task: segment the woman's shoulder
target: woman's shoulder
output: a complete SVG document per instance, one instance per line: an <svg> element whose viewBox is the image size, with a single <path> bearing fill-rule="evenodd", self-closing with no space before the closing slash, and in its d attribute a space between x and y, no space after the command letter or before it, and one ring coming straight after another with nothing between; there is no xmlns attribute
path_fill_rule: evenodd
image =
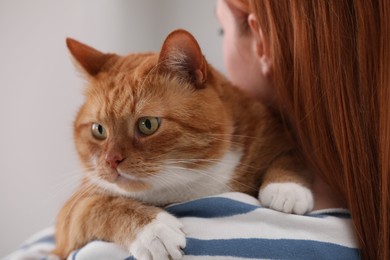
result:
<svg viewBox="0 0 390 260"><path fill-rule="evenodd" d="M209 255L242 258L257 258L275 259L298 258L303 259L318 256L322 259L359 259L359 253L352 225L351 217L347 209L325 209L311 212L305 215L288 214L262 207L257 199L242 193L226 193L216 196L208 197L171 206L166 209L181 219L184 225L184 230L187 235L186 255Z"/></svg>
<svg viewBox="0 0 390 260"><path fill-rule="evenodd" d="M216 196L208 197L169 206L166 210L180 219L184 225L183 229L187 236L187 244L184 250L185 255L183 259L288 259L294 258L303 259L359 259L359 252L356 241L349 212L344 209L325 209L311 212L305 215L288 214L262 207L257 199L242 193L226 193ZM54 247L54 229L50 228L40 232L27 241L20 249L5 259L46 259L50 252ZM67 259L132 259L127 253L112 243L101 241L93 241L70 255Z"/></svg>

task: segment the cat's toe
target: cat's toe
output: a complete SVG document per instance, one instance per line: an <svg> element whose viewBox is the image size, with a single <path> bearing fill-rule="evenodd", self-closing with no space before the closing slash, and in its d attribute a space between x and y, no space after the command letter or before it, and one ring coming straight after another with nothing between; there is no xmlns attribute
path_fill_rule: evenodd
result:
<svg viewBox="0 0 390 260"><path fill-rule="evenodd" d="M183 254L182 248L184 248L186 244L185 235L181 229L183 224L176 218L165 212L160 212L153 221L145 226L137 235L135 240L130 244L130 253L137 259L145 259L149 260L156 259L181 259Z"/></svg>
<svg viewBox="0 0 390 260"><path fill-rule="evenodd" d="M314 205L314 201L312 192L307 188L299 184L291 182L284 183L272 183L267 185L259 191L259 199L262 205L279 211L287 213L304 214L312 210Z"/></svg>

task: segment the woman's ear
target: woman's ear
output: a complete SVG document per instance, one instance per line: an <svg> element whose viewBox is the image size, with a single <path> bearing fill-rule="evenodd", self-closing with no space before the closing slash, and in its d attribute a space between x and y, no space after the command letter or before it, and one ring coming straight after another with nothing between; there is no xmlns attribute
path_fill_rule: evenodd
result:
<svg viewBox="0 0 390 260"><path fill-rule="evenodd" d="M269 74L271 70L271 65L272 65L270 57L270 51L268 46L267 43L264 38L263 33L259 25L258 21L256 17L252 12L248 17L248 23L254 36L255 40L255 45L257 57L259 61L263 75L269 75Z"/></svg>

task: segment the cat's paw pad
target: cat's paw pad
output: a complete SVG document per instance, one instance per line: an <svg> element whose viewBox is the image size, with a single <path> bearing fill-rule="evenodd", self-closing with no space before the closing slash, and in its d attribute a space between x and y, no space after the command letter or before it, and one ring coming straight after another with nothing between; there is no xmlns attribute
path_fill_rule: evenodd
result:
<svg viewBox="0 0 390 260"><path fill-rule="evenodd" d="M183 254L182 249L186 244L186 240L185 235L181 229L183 224L176 218L165 212L160 212L152 222L143 227L137 235L135 240L130 244L130 252L135 258L140 260L165 259L181 259Z"/></svg>
<svg viewBox="0 0 390 260"><path fill-rule="evenodd" d="M259 199L262 205L279 211L287 213L304 214L312 210L314 205L314 201L313 196L311 190L297 183L288 182L286 183L272 183L267 185L259 191Z"/></svg>

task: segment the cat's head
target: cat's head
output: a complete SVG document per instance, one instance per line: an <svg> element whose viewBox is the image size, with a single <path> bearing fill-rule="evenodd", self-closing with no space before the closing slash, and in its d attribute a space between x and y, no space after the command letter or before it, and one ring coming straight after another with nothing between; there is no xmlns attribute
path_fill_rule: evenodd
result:
<svg viewBox="0 0 390 260"><path fill-rule="evenodd" d="M202 169L210 167L223 156L229 148L230 136L233 128L229 114L221 101L223 91L218 82L218 76L207 63L197 42L191 34L183 30L177 30L168 35L159 53L132 54L125 56L104 53L71 39L67 39L68 48L88 80L88 84L85 93L85 102L79 112L74 124L74 133L75 143L82 162L86 169L86 177L105 189L130 195L138 193L142 194L151 190L175 189L175 183L181 185L189 185L204 173Z"/></svg>

